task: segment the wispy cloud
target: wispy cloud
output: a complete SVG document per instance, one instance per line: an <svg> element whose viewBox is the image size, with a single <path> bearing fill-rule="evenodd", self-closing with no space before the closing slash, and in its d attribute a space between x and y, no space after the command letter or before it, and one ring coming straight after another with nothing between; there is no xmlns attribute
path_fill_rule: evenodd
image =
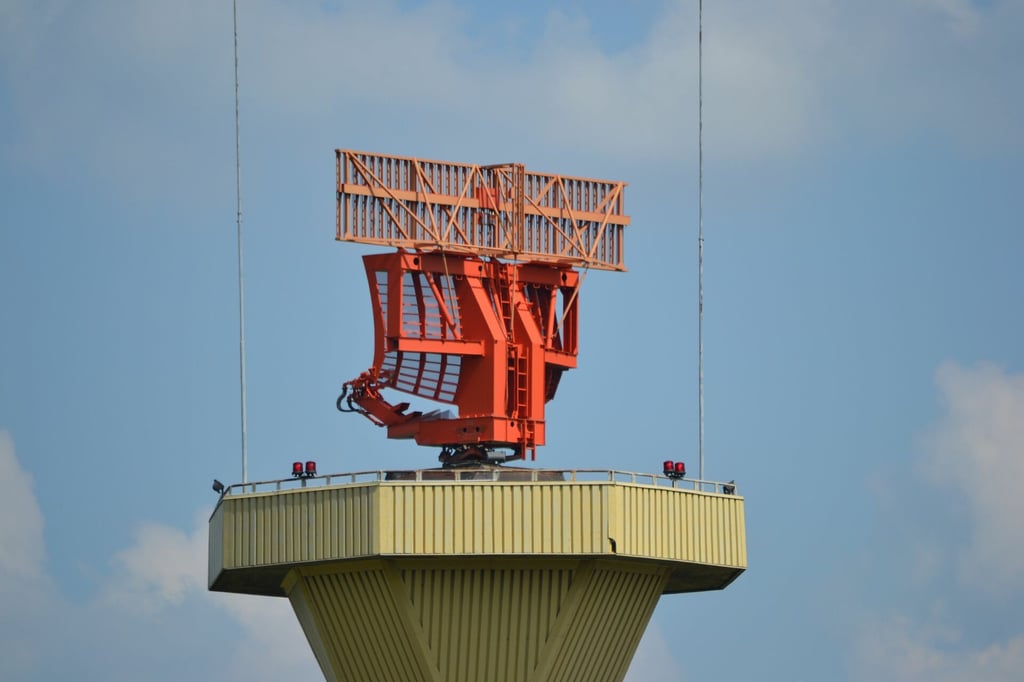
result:
<svg viewBox="0 0 1024 682"><path fill-rule="evenodd" d="M876 577L896 585L895 598L868 610L856 635L851 661L854 680L884 679L905 682L977 680L1008 682L1019 679L1024 664L1024 629L1015 615L1024 601L1024 507L1018 488L1024 477L1024 375L1014 375L988 363L971 368L948 362L935 371L941 406L940 418L925 436L913 478L902 482L902 505L926 506L919 519L893 518L888 525L899 529L913 546L872 555L885 566ZM951 518L962 523L963 529L952 526L940 533L933 525L947 523ZM930 490L912 494L919 485Z"/></svg>
<svg viewBox="0 0 1024 682"><path fill-rule="evenodd" d="M923 475L966 503L971 531L969 544L958 549L961 577L970 587L999 594L1024 591L1024 497L1019 490L1024 477L1024 375L1010 375L994 365L966 368L950 363L940 367L936 374L945 414L928 438L925 453L919 464Z"/></svg>
<svg viewBox="0 0 1024 682"><path fill-rule="evenodd" d="M274 682L283 679L319 679L320 672L287 600L209 593L206 589L207 509L200 513L190 532L151 522L138 526L133 544L111 557L110 570L95 596L81 604L64 598L46 572L44 561L43 517L31 486L31 477L18 461L10 434L0 430L0 594L0 678L13 681L47 680L73 669L88 679L132 679L131 667L146 663L150 680L178 680L188 676L183 670L205 670L204 679ZM181 660L180 665L163 669L159 662ZM54 643L60 643L60 655L53 655Z"/></svg>
<svg viewBox="0 0 1024 682"><path fill-rule="evenodd" d="M893 617L872 623L863 633L858 643L855 680L888 680L892 682L962 682L982 679L986 682L1014 682L1020 679L1020 672L1024 667L1024 634L978 648L964 642L962 632L915 621L904 617Z"/></svg>
<svg viewBox="0 0 1024 682"><path fill-rule="evenodd" d="M116 583L108 585L105 598L122 608L152 610L157 610L167 606L181 604L185 597L205 589L206 577L204 572L207 543L204 524L200 518L195 530L190 534L175 528L151 522L142 525L135 531L135 544L117 553L113 561L120 578Z"/></svg>
<svg viewBox="0 0 1024 682"><path fill-rule="evenodd" d="M604 48L584 18L552 11L542 25L524 28L538 37L528 49L497 55L469 29L487 21L470 13L486 11L440 0L408 7L393 3L344 3L332 10L275 0L252 0L241 9L244 130L286 139L314 132L328 149L344 130L366 139L428 132L451 148L466 144L500 153L501 142L637 160L672 161L695 150L697 29L694 2L669 2L639 41L615 52ZM921 134L979 152L1024 144L1024 94L1015 85L1024 7L1015 1L980 5L961 0L847 3L804 0L763 3L737 0L708 7L705 30L705 107L708 142L718 159L750 161L821 152L854 138L882 145ZM24 0L8 5L0 31L1 76L15 119L20 161L40 171L75 168L135 184L148 179L153 193L180 184L217 148L227 162L232 112L230 14L223 6L198 0L170 4L141 2L39 3Z"/></svg>
<svg viewBox="0 0 1024 682"><path fill-rule="evenodd" d="M0 678L18 680L36 667L45 655L39 636L46 632L45 624L58 613L53 600L54 588L44 571L43 517L35 496L32 477L20 464L16 456L13 440L6 431L0 430L0 605Z"/></svg>
<svg viewBox="0 0 1024 682"><path fill-rule="evenodd" d="M180 608L186 600L199 600L223 612L238 626L236 648L228 654L231 679L244 680L317 679L321 675L287 599L207 592L208 510L203 510L197 515L195 527L189 532L157 523L145 523L137 529L134 544L116 554L113 560L113 579L108 583L98 601L111 608L111 615L159 613L165 618L188 619L192 614Z"/></svg>
<svg viewBox="0 0 1024 682"><path fill-rule="evenodd" d="M0 591L9 581L22 582L34 582L42 571L45 554L43 542L43 516L35 498L33 477L21 467L16 457L13 441L7 432L0 430L0 499L4 507L0 518Z"/></svg>
<svg viewBox="0 0 1024 682"><path fill-rule="evenodd" d="M932 11L945 18L953 32L966 37L974 35L979 28L983 20L982 11L974 0L914 0L914 4L923 9Z"/></svg>
<svg viewBox="0 0 1024 682"><path fill-rule="evenodd" d="M630 668L624 682L682 682L687 679L683 669L670 648L664 634L656 622L652 620L639 645Z"/></svg>

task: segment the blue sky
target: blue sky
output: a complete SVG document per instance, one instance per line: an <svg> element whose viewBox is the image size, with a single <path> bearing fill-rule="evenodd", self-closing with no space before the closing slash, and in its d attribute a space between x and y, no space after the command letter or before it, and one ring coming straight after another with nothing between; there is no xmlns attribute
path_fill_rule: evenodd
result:
<svg viewBox="0 0 1024 682"><path fill-rule="evenodd" d="M1024 496L1024 366L1022 188L1024 180L1024 2L1014 0L719 1L705 8L707 476L737 482L747 501L750 570L725 592L667 598L660 602L628 680L1012 680L1024 665ZM6 1L0 8L0 675L4 679L320 679L286 602L205 592L205 521L214 501L210 480L239 480L231 2ZM334 243L333 149L341 147L480 163L519 161L536 170L627 180L627 274L593 272L581 292L581 357L548 409L548 445L539 451L540 466L656 470L665 457L696 464L696 2L526 2L503 6L464 2L239 2L246 271L250 479L278 478L293 459L317 459L322 471L433 465L434 452L386 440L368 422L335 413L337 387L370 365L372 346L369 301L357 246Z"/></svg>

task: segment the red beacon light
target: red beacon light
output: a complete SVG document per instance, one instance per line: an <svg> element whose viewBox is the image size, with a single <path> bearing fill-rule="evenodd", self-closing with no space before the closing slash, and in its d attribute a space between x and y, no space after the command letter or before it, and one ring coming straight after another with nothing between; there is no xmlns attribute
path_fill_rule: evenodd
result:
<svg viewBox="0 0 1024 682"><path fill-rule="evenodd" d="M295 461L292 465L292 476L295 478L309 478L317 476L317 470L316 461L310 460L304 463L301 461Z"/></svg>
<svg viewBox="0 0 1024 682"><path fill-rule="evenodd" d="M686 473L685 462L680 461L667 460L663 462L663 473L666 477L674 479L680 479L685 477Z"/></svg>

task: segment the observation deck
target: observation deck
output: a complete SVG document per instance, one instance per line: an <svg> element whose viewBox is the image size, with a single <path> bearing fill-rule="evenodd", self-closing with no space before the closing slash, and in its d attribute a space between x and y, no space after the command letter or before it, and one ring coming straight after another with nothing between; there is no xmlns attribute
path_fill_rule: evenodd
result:
<svg viewBox="0 0 1024 682"><path fill-rule="evenodd" d="M327 679L422 680L622 680L660 595L722 589L746 569L744 501L733 485L608 470L548 470L504 467L354 473L233 485L224 492L210 520L209 589L289 598Z"/></svg>

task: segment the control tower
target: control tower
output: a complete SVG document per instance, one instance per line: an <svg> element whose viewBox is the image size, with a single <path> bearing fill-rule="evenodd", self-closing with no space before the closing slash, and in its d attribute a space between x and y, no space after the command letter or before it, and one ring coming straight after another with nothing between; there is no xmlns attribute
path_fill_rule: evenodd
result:
<svg viewBox="0 0 1024 682"><path fill-rule="evenodd" d="M338 150L338 240L396 246L398 252L365 257L376 335L373 366L344 385L337 408L365 416L389 435L439 449L439 468L318 475L314 462L296 462L292 478L229 486L210 519L209 589L289 598L327 681L621 681L661 595L725 588L746 568L744 502L734 485L687 479L683 462L666 462L660 475L602 470L553 470L508 466L508 462L534 457L545 436L544 403L553 398L563 372L576 366L579 274L574 268L623 270L623 183L526 172L522 165L474 166ZM413 411L409 402L390 403L383 391L394 390L452 406L453 410Z"/></svg>

